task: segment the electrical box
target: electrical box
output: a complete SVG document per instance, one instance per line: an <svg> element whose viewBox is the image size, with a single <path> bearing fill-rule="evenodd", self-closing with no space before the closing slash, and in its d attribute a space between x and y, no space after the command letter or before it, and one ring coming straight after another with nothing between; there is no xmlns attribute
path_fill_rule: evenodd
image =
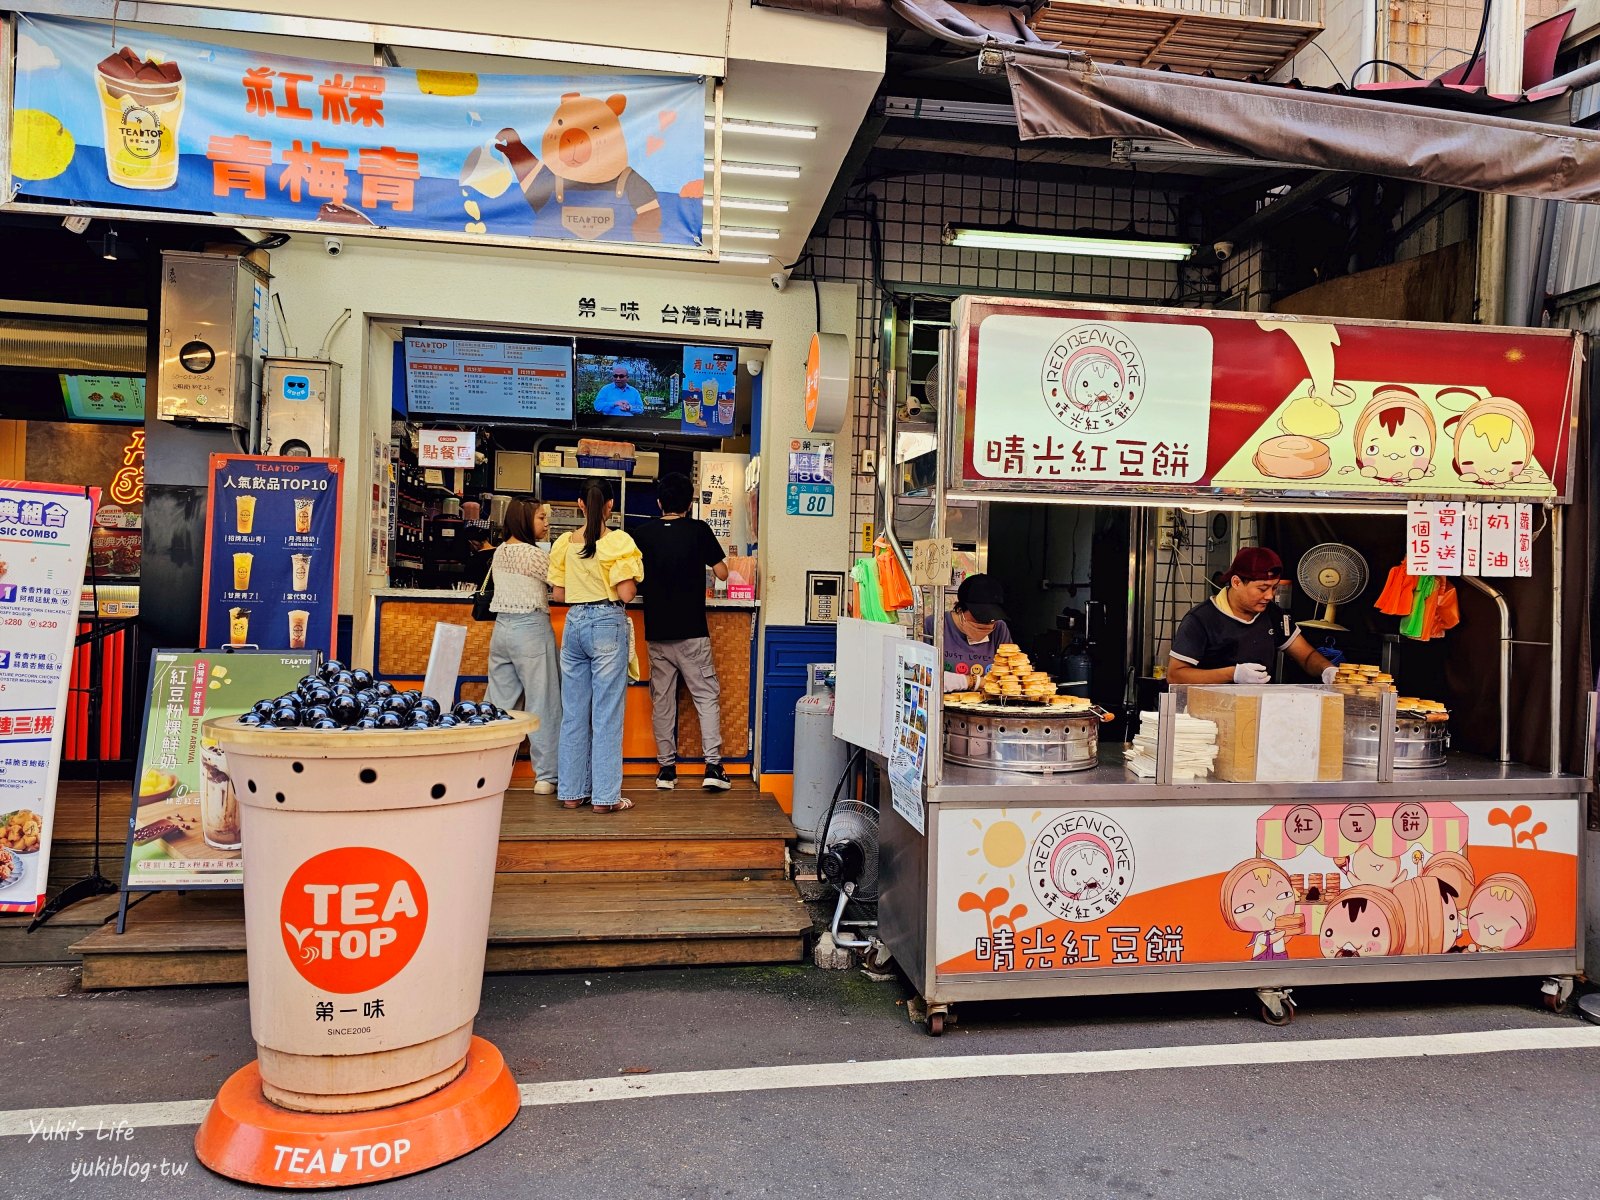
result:
<svg viewBox="0 0 1600 1200"><path fill-rule="evenodd" d="M341 365L326 360L278 357L269 357L265 361L261 450L268 455L326 458L337 457Z"/></svg>
<svg viewBox="0 0 1600 1200"><path fill-rule="evenodd" d="M534 455L530 452L506 451L496 451L494 457L494 489L496 493L503 492L532 493L534 489ZM554 454L555 462L551 464L540 464L559 468L561 464L560 454Z"/></svg>
<svg viewBox="0 0 1600 1200"><path fill-rule="evenodd" d="M265 348L265 327L268 290L266 274L239 255L163 251L160 305L160 337L156 412L160 419L249 429L260 386L260 358Z"/></svg>

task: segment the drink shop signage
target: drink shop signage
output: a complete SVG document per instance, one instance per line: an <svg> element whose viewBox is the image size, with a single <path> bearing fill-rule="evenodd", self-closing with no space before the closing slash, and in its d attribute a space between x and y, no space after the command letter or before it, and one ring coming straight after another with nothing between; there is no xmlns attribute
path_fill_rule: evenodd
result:
<svg viewBox="0 0 1600 1200"><path fill-rule="evenodd" d="M958 484L972 490L1086 491L1132 495L1276 494L1299 500L1407 501L1446 497L1488 502L1571 499L1571 438L1582 358L1578 335L1560 330L1451 326L1142 308L1111 308L968 297L958 305L958 371L963 382L965 430Z"/></svg>
<svg viewBox="0 0 1600 1200"><path fill-rule="evenodd" d="M13 183L20 196L246 217L254 225L280 220L327 224L330 233L397 228L451 233L465 241L484 236L696 246L702 241L705 82L686 76L513 76L319 61L191 41L145 30L118 29L90 22L25 16L18 19L12 154Z"/></svg>
<svg viewBox="0 0 1600 1200"><path fill-rule="evenodd" d="M43 904L49 871L56 794L80 598L99 490L0 480L0 913L33 913Z"/></svg>
<svg viewBox="0 0 1600 1200"><path fill-rule="evenodd" d="M313 649L335 656L342 460L231 455L212 455L201 622L201 644L207 648Z"/></svg>

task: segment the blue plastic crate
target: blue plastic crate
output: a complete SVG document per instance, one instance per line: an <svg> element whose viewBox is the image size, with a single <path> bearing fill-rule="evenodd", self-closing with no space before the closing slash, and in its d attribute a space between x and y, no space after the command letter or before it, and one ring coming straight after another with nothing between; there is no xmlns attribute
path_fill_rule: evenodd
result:
<svg viewBox="0 0 1600 1200"><path fill-rule="evenodd" d="M636 460L631 458L625 459L583 455L577 455L577 461L579 468L592 469L616 470L630 475L634 468Z"/></svg>

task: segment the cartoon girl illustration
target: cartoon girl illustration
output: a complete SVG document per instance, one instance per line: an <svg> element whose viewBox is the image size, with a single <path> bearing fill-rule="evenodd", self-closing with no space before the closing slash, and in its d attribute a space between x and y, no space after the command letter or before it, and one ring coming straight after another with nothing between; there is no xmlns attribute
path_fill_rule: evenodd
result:
<svg viewBox="0 0 1600 1200"><path fill-rule="evenodd" d="M1221 890L1221 909L1223 920L1231 929L1252 935L1248 945L1252 961L1281 960L1289 958L1285 945L1286 934L1303 930L1303 920L1296 911L1295 895L1289 878L1278 864L1264 858L1253 858L1237 864L1224 879Z"/></svg>
<svg viewBox="0 0 1600 1200"><path fill-rule="evenodd" d="M1462 930L1457 890L1441 877L1425 875L1396 883L1392 890L1404 914L1406 934L1402 954L1438 954L1450 951Z"/></svg>
<svg viewBox="0 0 1600 1200"><path fill-rule="evenodd" d="M1334 859L1335 863L1345 874L1352 885L1365 884L1380 887L1391 887L1404 877L1405 872L1402 860L1379 855L1369 843L1363 843L1349 856Z"/></svg>
<svg viewBox="0 0 1600 1200"><path fill-rule="evenodd" d="M1447 420L1443 429L1449 434L1453 428L1453 466L1462 480L1490 488L1503 487L1522 479L1533 462L1534 434L1528 414L1518 403L1503 397L1492 397L1475 403L1461 415Z"/></svg>
<svg viewBox="0 0 1600 1200"><path fill-rule="evenodd" d="M1436 879L1440 885L1446 936L1445 947L1447 952L1461 952L1466 948L1457 944L1465 924L1464 912L1466 899L1474 891L1475 873L1469 860L1458 852L1440 851L1432 855L1422 869L1422 877Z"/></svg>
<svg viewBox="0 0 1600 1200"><path fill-rule="evenodd" d="M1387 385L1378 389L1362 411L1354 425L1354 445L1357 467L1362 475L1384 482L1403 484L1433 475L1432 461L1436 446L1437 430L1431 410L1415 391L1395 385Z"/></svg>
<svg viewBox="0 0 1600 1200"><path fill-rule="evenodd" d="M1536 906L1531 890L1519 876L1507 872L1486 876L1473 893L1467 909L1467 926L1472 940L1466 949L1470 952L1498 952L1513 949L1526 943L1532 935L1536 922Z"/></svg>
<svg viewBox="0 0 1600 1200"><path fill-rule="evenodd" d="M1108 843L1093 834L1079 833L1064 838L1051 855L1050 874L1053 882L1064 898L1070 901L1091 901L1105 895L1114 882L1121 883L1113 875L1114 857Z"/></svg>
<svg viewBox="0 0 1600 1200"><path fill-rule="evenodd" d="M1068 358L1062 369L1062 380L1068 402L1083 412L1109 411L1122 399L1126 386L1126 370L1118 358L1103 348L1092 346L1078 350Z"/></svg>
<svg viewBox="0 0 1600 1200"><path fill-rule="evenodd" d="M1368 885L1360 885L1341 893L1324 914L1319 941L1322 954L1325 958L1374 957L1403 952L1406 934L1404 915L1399 902L1393 893L1385 889Z"/></svg>

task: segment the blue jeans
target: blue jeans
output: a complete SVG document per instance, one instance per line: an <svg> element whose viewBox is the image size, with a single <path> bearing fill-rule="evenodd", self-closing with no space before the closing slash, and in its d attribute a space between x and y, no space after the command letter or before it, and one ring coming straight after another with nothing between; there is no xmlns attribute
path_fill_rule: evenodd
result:
<svg viewBox="0 0 1600 1200"><path fill-rule="evenodd" d="M562 801L588 798L597 806L614 805L621 799L623 723L629 647L628 616L622 607L603 605L575 605L567 611L560 656L562 679L561 767L558 796Z"/></svg>
<svg viewBox="0 0 1600 1200"><path fill-rule="evenodd" d="M487 700L502 708L521 708L539 717L540 728L528 736L530 756L537 780L555 782L559 777L559 734L562 718L558 653L548 612L538 611L526 613L503 613L496 616L488 653Z"/></svg>

